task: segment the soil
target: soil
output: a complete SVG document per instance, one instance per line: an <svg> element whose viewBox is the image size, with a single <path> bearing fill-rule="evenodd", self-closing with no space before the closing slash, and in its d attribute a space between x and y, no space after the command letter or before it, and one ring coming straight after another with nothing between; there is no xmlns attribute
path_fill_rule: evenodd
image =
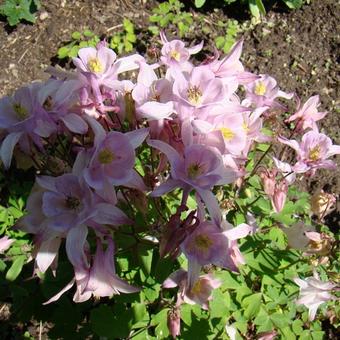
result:
<svg viewBox="0 0 340 340"><path fill-rule="evenodd" d="M279 7L273 6L261 23L242 33L244 41L243 62L247 69L259 73L266 73L275 77L282 90L289 92L295 91L304 103L313 94L320 94L322 111L330 112L321 123L321 131L327 133L332 139L334 144L340 144L340 117L338 77L339 73L339 52L340 34L337 26L340 15L340 3L333 0L314 0L308 5L304 5L300 10L286 11ZM0 44L2 51L0 62L0 97L11 94L17 88L33 81L48 79L48 75L43 71L52 63L59 62L56 58L58 48L64 45L70 38L72 32L81 31L87 28L102 37L109 35L120 29L123 18L128 17L135 25L139 33L139 39L154 42L147 33L148 17L152 9L159 2L142 0L99 0L95 1L87 0L80 1L68 0L53 1L43 0L36 24L32 25L24 23L14 28L9 27L4 20L0 23ZM221 28L214 24L219 20L225 20L229 17L241 18L237 10L228 14L225 9L217 9L203 13L193 12L194 17L203 14L205 23L217 31L203 36L200 25L194 24L186 38L190 41L199 41L203 38L208 46L214 35L221 34ZM313 193L319 187L340 195L340 161L338 156L338 170L334 172L330 171L320 171L318 175L305 181L303 186ZM338 230L340 206L338 199L338 207L329 218L328 223ZM145 44L140 43L140 53L145 52ZM191 12L195 9L187 7ZM243 18L247 18L241 10Z"/></svg>

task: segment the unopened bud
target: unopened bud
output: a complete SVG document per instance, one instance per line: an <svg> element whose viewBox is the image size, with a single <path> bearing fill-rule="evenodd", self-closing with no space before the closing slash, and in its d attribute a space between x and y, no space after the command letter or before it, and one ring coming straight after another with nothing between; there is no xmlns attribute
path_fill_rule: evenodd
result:
<svg viewBox="0 0 340 340"><path fill-rule="evenodd" d="M179 335L180 335L180 321L181 323L180 314L180 310L177 306L176 308L169 310L167 317L167 324L169 331L171 335L174 339Z"/></svg>

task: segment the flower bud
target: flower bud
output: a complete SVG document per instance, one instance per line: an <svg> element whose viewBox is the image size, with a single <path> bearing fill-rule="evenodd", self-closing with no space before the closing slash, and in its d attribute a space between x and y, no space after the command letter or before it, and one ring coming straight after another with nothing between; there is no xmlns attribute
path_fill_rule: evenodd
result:
<svg viewBox="0 0 340 340"><path fill-rule="evenodd" d="M283 180L281 181L275 185L273 197L271 199L272 204L274 209L276 213L279 213L283 208L285 203L288 190L288 186L285 180Z"/></svg>
<svg viewBox="0 0 340 340"><path fill-rule="evenodd" d="M179 335L180 335L180 321L181 323L180 315L180 311L179 307L176 307L176 308L169 310L167 317L167 324L169 331L171 335L174 339Z"/></svg>
<svg viewBox="0 0 340 340"><path fill-rule="evenodd" d="M275 179L276 175L276 171L265 171L260 174L262 181L263 188L266 194L270 197L274 195L276 181Z"/></svg>

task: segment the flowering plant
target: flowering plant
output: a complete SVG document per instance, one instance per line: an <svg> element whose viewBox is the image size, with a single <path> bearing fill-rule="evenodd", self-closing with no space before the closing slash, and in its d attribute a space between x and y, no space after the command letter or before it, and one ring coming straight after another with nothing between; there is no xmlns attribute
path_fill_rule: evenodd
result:
<svg viewBox="0 0 340 340"><path fill-rule="evenodd" d="M336 286L335 237L322 223L323 217L330 212L335 198L327 193L330 204L324 207L315 200L312 205L318 219L312 218L308 194L299 192L292 184L313 175L321 168L333 170L336 166L332 156L340 153L340 146L332 144L331 139L319 131L317 122L327 114L318 111L319 97L315 95L286 119L285 115L294 94L281 91L274 78L264 74L258 75L246 71L240 61L243 41L237 42L228 55L222 58L217 54L196 65L190 57L202 50L203 42L190 48L181 40L169 40L161 33L162 49L148 59L138 54L120 58L102 41L97 46L80 49L78 57L73 59L75 70L65 71L59 68L48 68L51 77L47 82L31 84L0 100L1 159L5 169L23 164L23 158L36 172L35 182L26 204L26 213L16 221L15 228L34 235L30 258L34 258L34 276L52 282L62 275L65 253L73 272L65 286L52 294L45 292L44 306L55 302L72 289L74 302L85 302L92 298L114 297L114 304L103 304L91 311L92 328L98 336L138 338L176 336L190 337L202 330L207 337L266 334L272 338L279 334L284 337L319 331L316 326L310 330L304 323L314 320L320 304L329 301L329 312L335 314ZM5 237L0 248L4 251L11 245ZM128 319L127 328L114 329ZM320 271L317 279L308 277L314 271ZM288 154L289 147L295 151L295 159ZM298 284L301 288L301 297L297 300ZM110 321L112 326L97 326Z"/></svg>

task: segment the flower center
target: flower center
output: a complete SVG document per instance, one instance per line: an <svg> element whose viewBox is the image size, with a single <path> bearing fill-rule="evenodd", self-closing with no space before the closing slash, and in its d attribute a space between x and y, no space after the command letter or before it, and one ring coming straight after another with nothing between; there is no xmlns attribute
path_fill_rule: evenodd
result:
<svg viewBox="0 0 340 340"><path fill-rule="evenodd" d="M98 155L98 159L101 164L109 164L116 158L112 151L107 148L104 148L104 149L100 151Z"/></svg>
<svg viewBox="0 0 340 340"><path fill-rule="evenodd" d="M311 161L315 161L319 160L320 156L321 149L320 146L317 146L313 148L309 151L309 158Z"/></svg>
<svg viewBox="0 0 340 340"><path fill-rule="evenodd" d="M16 114L17 118L21 121L26 119L29 115L27 109L20 104L19 103L15 103L13 106L13 108Z"/></svg>
<svg viewBox="0 0 340 340"><path fill-rule="evenodd" d="M202 92L200 88L198 86L194 85L195 86L190 86L187 91L187 94L189 102L194 105L198 105L202 103Z"/></svg>
<svg viewBox="0 0 340 340"><path fill-rule="evenodd" d="M103 71L103 67L98 58L93 58L88 61L87 65L91 72L96 73L101 73Z"/></svg>
<svg viewBox="0 0 340 340"><path fill-rule="evenodd" d="M202 283L200 279L198 279L196 283L193 286L191 290L191 292L193 295L197 295L201 293L202 291Z"/></svg>
<svg viewBox="0 0 340 340"><path fill-rule="evenodd" d="M203 173L202 165L201 165L197 163L192 163L194 164L190 164L187 170L188 176L190 179L194 179L196 178Z"/></svg>
<svg viewBox="0 0 340 340"><path fill-rule="evenodd" d="M47 111L51 111L53 107L53 101L51 96L48 96L44 102L43 104L43 108Z"/></svg>
<svg viewBox="0 0 340 340"><path fill-rule="evenodd" d="M72 209L70 210L75 210L79 207L80 203L80 200L77 198L72 196L68 196L66 199L66 204L67 208Z"/></svg>
<svg viewBox="0 0 340 340"><path fill-rule="evenodd" d="M204 252L208 251L211 246L213 243L211 239L206 235L203 235L201 234L196 236L194 241L197 248Z"/></svg>
<svg viewBox="0 0 340 340"><path fill-rule="evenodd" d="M235 134L231 129L225 127L221 127L223 128L220 128L220 130L222 134L224 139L228 141L232 140L234 138Z"/></svg>
<svg viewBox="0 0 340 340"><path fill-rule="evenodd" d="M256 95L263 96L266 92L266 85L261 81L259 81L255 86L254 92Z"/></svg>
<svg viewBox="0 0 340 340"><path fill-rule="evenodd" d="M176 51L177 50L172 50L170 53L170 57L175 60L179 62L180 60L180 52Z"/></svg>

